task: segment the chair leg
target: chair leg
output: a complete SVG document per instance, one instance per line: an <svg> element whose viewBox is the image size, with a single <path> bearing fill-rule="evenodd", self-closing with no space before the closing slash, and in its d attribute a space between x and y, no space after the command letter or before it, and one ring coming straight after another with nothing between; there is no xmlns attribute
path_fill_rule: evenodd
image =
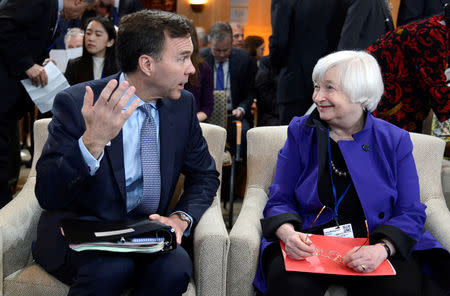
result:
<svg viewBox="0 0 450 296"><path fill-rule="evenodd" d="M231 167L230 182L230 186L229 205L229 221L228 225L230 230L232 228L233 220L233 210L234 196L234 192L236 164L236 160L233 158Z"/></svg>

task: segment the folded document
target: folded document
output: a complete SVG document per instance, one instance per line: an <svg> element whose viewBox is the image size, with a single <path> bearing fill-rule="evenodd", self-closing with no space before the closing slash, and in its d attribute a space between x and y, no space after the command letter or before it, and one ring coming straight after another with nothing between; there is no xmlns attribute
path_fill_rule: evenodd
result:
<svg viewBox="0 0 450 296"><path fill-rule="evenodd" d="M76 251L95 250L101 251L118 252L152 253L167 252L176 248L176 238L174 229L171 227L156 221L145 220L137 221L115 222L82 220L76 219L63 219L61 222L62 231L69 245L69 247Z"/></svg>

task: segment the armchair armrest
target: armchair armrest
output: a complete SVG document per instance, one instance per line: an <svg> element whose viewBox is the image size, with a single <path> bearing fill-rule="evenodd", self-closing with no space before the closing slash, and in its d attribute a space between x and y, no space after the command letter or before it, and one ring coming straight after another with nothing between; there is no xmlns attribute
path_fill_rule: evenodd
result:
<svg viewBox="0 0 450 296"><path fill-rule="evenodd" d="M20 193L8 204L0 210L0 236L2 240L2 280L10 274L26 266L29 262L30 258L32 241L36 238L36 227L41 211L40 207L34 193L36 177L29 177Z"/></svg>
<svg viewBox="0 0 450 296"><path fill-rule="evenodd" d="M450 214L449 210L446 205L445 201L442 195L440 196L433 196L428 199L425 203L427 207L426 211L427 217L425 227L447 250L450 250L450 224L448 223L450 220Z"/></svg>
<svg viewBox="0 0 450 296"><path fill-rule="evenodd" d="M197 295L203 296L218 295L225 296L227 257L229 246L229 240L227 231L223 220L220 203L220 197L216 196L210 208L204 213L195 229L193 245L194 245L194 259L196 267L195 270L195 275Z"/></svg>
<svg viewBox="0 0 450 296"><path fill-rule="evenodd" d="M262 232L260 221L263 216L263 210L266 204L268 197L264 189L256 186L248 186L241 211L230 233L230 249L228 255L227 290L227 295L254 295L254 290L252 285L255 275L258 262Z"/></svg>
<svg viewBox="0 0 450 296"><path fill-rule="evenodd" d="M442 188L443 190L444 197L446 201L447 206L450 210L450 161L446 159L443 159L441 175Z"/></svg>

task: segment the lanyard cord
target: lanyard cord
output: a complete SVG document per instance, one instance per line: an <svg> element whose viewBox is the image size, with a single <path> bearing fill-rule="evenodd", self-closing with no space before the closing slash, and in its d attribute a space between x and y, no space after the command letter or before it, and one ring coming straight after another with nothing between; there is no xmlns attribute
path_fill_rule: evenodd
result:
<svg viewBox="0 0 450 296"><path fill-rule="evenodd" d="M330 140L329 129L327 129L328 141L328 148L329 168L330 176L332 188L334 199L335 208L334 209L334 218L337 224L338 222L338 209L341 202L347 193L350 187L352 183L351 179L350 182L345 190L338 200L335 186L334 185L332 173L331 158L331 144Z"/></svg>

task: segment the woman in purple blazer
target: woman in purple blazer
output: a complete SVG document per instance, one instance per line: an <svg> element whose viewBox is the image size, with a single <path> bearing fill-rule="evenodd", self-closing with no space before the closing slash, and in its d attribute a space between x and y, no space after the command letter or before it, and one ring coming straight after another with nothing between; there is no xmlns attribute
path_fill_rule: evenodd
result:
<svg viewBox="0 0 450 296"><path fill-rule="evenodd" d="M311 115L293 119L289 125L286 143L280 151L273 183L270 189L270 196L264 211L264 217L261 221L263 234L260 260L254 284L258 291L266 295L323 295L331 284L343 285L351 295L424 295L423 291L433 291L434 295L444 295L448 288L447 280L442 285L433 280L432 289L423 273L422 263L426 262L431 270L442 269L442 280L450 267L450 254L423 228L426 218L425 207L420 201L418 178L412 153L412 143L407 132L369 114L376 108L383 92L382 77L376 60L368 54L360 51L341 51L329 55L319 60L313 71L314 91L313 100L317 108ZM343 276L286 271L279 243L280 239L286 244L286 255L298 261L314 254L316 248L305 233L324 234L329 227L335 229L338 224L343 232L350 224L353 231L345 233L354 237L370 237L369 244L343 254L343 264L357 272L368 273L376 269L387 257L398 272L395 276L375 277Z"/></svg>
<svg viewBox="0 0 450 296"><path fill-rule="evenodd" d="M189 91L193 94L197 104L197 117L200 122L205 121L212 113L214 104L213 93L213 72L210 66L200 57L199 50L199 44L197 34L195 28L191 21L190 26L191 37L194 49L192 54L191 59L196 71L193 75L189 76L188 83L185 84L185 89Z"/></svg>

